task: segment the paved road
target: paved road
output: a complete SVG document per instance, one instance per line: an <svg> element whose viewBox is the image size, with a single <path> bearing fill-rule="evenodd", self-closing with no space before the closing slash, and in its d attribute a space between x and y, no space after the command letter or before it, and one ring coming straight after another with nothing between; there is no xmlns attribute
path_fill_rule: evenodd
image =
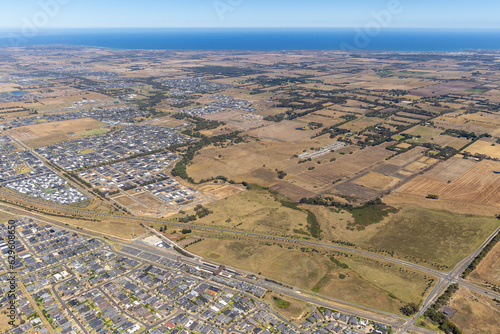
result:
<svg viewBox="0 0 500 334"><path fill-rule="evenodd" d="M65 207L63 210L67 210L74 212L91 215L98 216L108 217L125 220L131 220L137 222L152 223L162 223L166 225L176 226L186 228L206 230L214 232L228 233L246 236L271 239L274 240L286 242L303 244L311 246L319 246L328 248L343 252L355 253L361 255L383 260L391 262L418 270L433 275L438 276L442 274L440 271L402 260L378 254L342 246L327 244L319 242L275 236L261 234L242 231L219 228L207 226L192 224L168 222L145 218L116 215L101 213L97 213ZM27 201L37 204L43 204L43 205L59 209L60 207L53 205L39 202L28 198ZM0 193L4 193L21 199L26 200L24 197L19 196L8 193L0 189ZM5 206L14 207L9 205Z"/></svg>
<svg viewBox="0 0 500 334"><path fill-rule="evenodd" d="M500 227L485 240L482 245L471 254L461 261L449 272L441 272L437 270L418 265L413 263L361 250L318 242L252 233L198 225L168 222L164 222L152 219L95 213L86 211L69 208L64 208L70 211L100 216L103 216L149 223L152 222L158 223L159 222L169 225L186 227L224 233L230 233L234 234L275 240L279 241L309 245L319 247L324 247L348 253L353 253L390 262L407 267L436 276L439 280L438 283L428 295L416 317L423 315L427 309L431 306L443 291L451 284L458 283L486 296L500 298L500 294L485 289L470 282L467 282L460 278L461 274L482 250L500 231ZM25 212L32 216L39 217L43 220L50 220L45 215L37 214L9 205L1 204L15 211L24 213ZM415 320L412 318L395 333L404 333L411 329L413 330ZM0 190L0 193L4 193L25 200L26 198L10 194ZM98 237L100 233L85 232L88 234ZM27 200L36 204L41 204L37 201L29 199ZM322 295L316 295L319 297L328 299L330 298ZM56 206L48 204L49 207L60 208ZM81 230L73 229L73 230L81 233ZM55 223L61 226L61 221ZM373 310L380 315L381 312ZM123 244L122 241L116 240ZM131 246L127 242L126 245Z"/></svg>
<svg viewBox="0 0 500 334"><path fill-rule="evenodd" d="M473 283L464 281L460 276L470 264L484 248L500 231L500 226L482 243L480 247L476 249L473 253L469 255L455 266L453 270L446 274L439 275L439 282L428 295L417 315L408 321L397 333L405 333L414 325L415 321L427 311L437 299L451 284L458 283L484 295L489 297L496 296L500 297L500 294L489 291Z"/></svg>
<svg viewBox="0 0 500 334"><path fill-rule="evenodd" d="M68 313L75 322L85 334L89 334L85 327L78 319L72 311L67 307L65 303L61 298L58 293L57 294L56 287L58 285L53 285L51 288L52 291L54 295L57 298L60 305L64 307ZM58 284L65 282L66 280L62 281ZM68 279L74 278L73 277L73 276L69 278Z"/></svg>

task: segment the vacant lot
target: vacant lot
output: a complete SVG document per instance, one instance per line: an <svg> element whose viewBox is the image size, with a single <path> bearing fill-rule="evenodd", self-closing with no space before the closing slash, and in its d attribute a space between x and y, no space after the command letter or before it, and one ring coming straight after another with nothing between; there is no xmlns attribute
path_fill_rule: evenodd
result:
<svg viewBox="0 0 500 334"><path fill-rule="evenodd" d="M392 153L384 148L390 144L383 144L375 147L371 147L361 150L350 147L344 148L338 152L325 155L306 163L294 165L290 165L290 169L284 169L291 176L286 178L284 181L308 192L316 194L322 193L337 192L337 187L332 183L339 179L343 179L355 176L358 173L381 162ZM294 200L301 200L294 193L282 192L281 182L271 188L278 191L285 196ZM354 153L352 154L345 154L346 151ZM317 164L319 160L322 164Z"/></svg>
<svg viewBox="0 0 500 334"><path fill-rule="evenodd" d="M477 267L467 278L482 284L483 283L488 282L488 285L493 285L500 286L500 243L497 243L495 246L488 254L480 263Z"/></svg>
<svg viewBox="0 0 500 334"><path fill-rule="evenodd" d="M0 332L5 333L7 333L12 327L9 323L10 320L11 322L10 318L7 317L7 314L9 314L9 310L5 307L0 309ZM15 323L17 326L19 323L19 322L16 318Z"/></svg>
<svg viewBox="0 0 500 334"><path fill-rule="evenodd" d="M251 183L257 183L264 186L269 186L280 181L277 176L276 170L283 170L290 176L299 174L308 170L309 164L298 164L299 159L292 157L312 147L317 148L322 147L335 141L326 136L317 137L313 139L309 138L315 132L310 130L303 131L290 128L291 135L301 137L297 141L287 142L276 134L270 133L268 139L255 139L247 138L247 142L229 146L224 148L210 146L201 150L199 155L195 156L194 163L188 166L188 174L197 180L223 175L238 182L245 181ZM297 122L294 126L303 126L307 124Z"/></svg>
<svg viewBox="0 0 500 334"><path fill-rule="evenodd" d="M0 223L2 223L12 219L15 219L16 217L16 216L3 210L0 210Z"/></svg>
<svg viewBox="0 0 500 334"><path fill-rule="evenodd" d="M210 259L229 265L254 272L258 272L268 277L306 289L313 289L322 294L363 305L383 310L397 313L402 304L411 301L420 302L430 279L421 273L405 270L389 264L357 257L336 257L337 263L333 262L323 251L316 252L306 248L301 249L291 245L281 245L249 239L205 239L189 247L189 250Z"/></svg>
<svg viewBox="0 0 500 334"><path fill-rule="evenodd" d="M397 213L386 219L384 223L377 225L377 229L368 240L360 245L368 249L383 250L390 253L394 251L394 256L427 266L432 265L437 267L444 266L443 269L450 269L457 263L471 253L500 225L500 221L496 218L474 217L450 213L445 211L431 210L414 207L404 207Z"/></svg>
<svg viewBox="0 0 500 334"><path fill-rule="evenodd" d="M450 319L461 329L463 333L471 334L494 333L498 333L500 320L500 304L487 297L462 287L454 294L454 295L448 305L458 312Z"/></svg>
<svg viewBox="0 0 500 334"><path fill-rule="evenodd" d="M293 320L298 320L307 308L307 304L305 302L286 296L273 292L269 292L264 296L264 300L277 312L281 314L287 318ZM289 303L289 306L285 308L280 308L272 297L276 297Z"/></svg>
<svg viewBox="0 0 500 334"><path fill-rule="evenodd" d="M442 163L429 172L415 178L408 183L399 188L396 192L407 194L420 196L424 198L430 194L438 195L439 199L450 200L458 202L473 203L498 207L500 206L500 174L495 174L494 172L500 171L500 162L488 161L474 162L456 157Z"/></svg>
<svg viewBox="0 0 500 334"><path fill-rule="evenodd" d="M48 123L44 123L16 128L9 131L10 135L19 140L24 142L30 146L35 148L59 142L91 135L104 133L109 131L110 129L100 128L105 124L92 118L83 118L85 119L72 120Z"/></svg>
<svg viewBox="0 0 500 334"><path fill-rule="evenodd" d="M278 235L288 235L292 234L294 229L301 229L306 230L307 226L307 214L299 210L295 210L284 206L265 190L253 190L247 191L204 205L214 212L196 221L197 224L203 224L221 226L228 228L236 227L237 229L265 234ZM188 210L187 214L194 214L193 210Z"/></svg>

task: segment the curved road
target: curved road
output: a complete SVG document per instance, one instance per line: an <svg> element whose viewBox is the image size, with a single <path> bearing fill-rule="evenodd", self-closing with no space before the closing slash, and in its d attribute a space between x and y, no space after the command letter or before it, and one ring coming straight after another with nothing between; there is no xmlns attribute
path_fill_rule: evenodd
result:
<svg viewBox="0 0 500 334"><path fill-rule="evenodd" d="M424 314L427 309L431 306L442 292L451 284L458 283L486 296L491 297L500 298L500 294L485 289L470 282L465 281L459 277L461 274L490 241L500 232L500 227L495 230L474 252L461 261L449 272L443 272L405 261L386 256L356 249L313 241L301 240L283 237L273 236L206 226L202 226L191 224L168 222L145 218L124 216L92 212L65 207L64 208L48 203L44 203L6 192L0 189L0 193L27 201L35 204L47 206L56 209L90 215L108 217L150 223L161 223L168 225L198 229L224 233L230 233L239 235L263 238L292 243L297 243L319 247L323 247L345 252L357 254L390 262L429 274L435 276L439 279L438 283L429 294L425 300L420 310L416 316L405 323L397 333L404 333L413 328L415 319ZM48 219L42 214L36 214L12 205L1 204L17 211L26 211L32 216L41 216L46 220ZM321 295L317 295L323 298L329 298Z"/></svg>

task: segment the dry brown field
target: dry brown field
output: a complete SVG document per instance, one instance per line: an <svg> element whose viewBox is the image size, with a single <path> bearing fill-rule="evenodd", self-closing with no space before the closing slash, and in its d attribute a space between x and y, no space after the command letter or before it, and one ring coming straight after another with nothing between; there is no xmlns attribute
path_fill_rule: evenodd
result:
<svg viewBox="0 0 500 334"><path fill-rule="evenodd" d="M370 126L374 126L383 122L380 118L372 117L360 117L360 118L342 125L338 128L350 130L352 132L359 132Z"/></svg>
<svg viewBox="0 0 500 334"><path fill-rule="evenodd" d="M480 140L479 140L470 146L465 149L464 151L470 152L472 154L476 154L476 153L488 156L489 157L495 159L500 159L500 145L490 138L484 138Z"/></svg>
<svg viewBox="0 0 500 334"><path fill-rule="evenodd" d="M456 201L457 202L472 203L500 207L500 175L493 172L500 171L500 163L491 161L474 162L471 160L464 160L459 157L455 157L440 164L432 170L415 178L408 183L397 189L396 193L415 195L425 197L430 194L438 195L439 199Z"/></svg>
<svg viewBox="0 0 500 334"><path fill-rule="evenodd" d="M394 177L388 176L378 173L373 172L369 172L369 173L361 177L354 180L354 184L362 186L368 188L381 191L390 189L399 183L400 179Z"/></svg>
<svg viewBox="0 0 500 334"><path fill-rule="evenodd" d="M77 121L71 120L63 121L59 122L43 123L15 128L8 131L8 134L19 140L34 148L68 140L79 138L81 138L86 131L100 128L106 124L92 118L84 118ZM69 133L73 133L75 135L69 135Z"/></svg>
<svg viewBox="0 0 500 334"><path fill-rule="evenodd" d="M500 286L500 243L497 243L493 248L487 255L479 264L473 272L468 275L467 279L474 281L479 284L483 284L488 287L491 285ZM489 282L486 285L485 282Z"/></svg>
<svg viewBox="0 0 500 334"><path fill-rule="evenodd" d="M439 145L443 147L449 146L454 148L459 149L466 145L470 141L464 138L458 138L446 135L440 135L444 130L426 126L418 125L404 132L405 133L414 136L419 136L422 138L413 138L408 141L416 144L423 143L433 143ZM437 122L436 120L436 125L438 125Z"/></svg>
<svg viewBox="0 0 500 334"><path fill-rule="evenodd" d="M318 253L307 250L303 252L291 245L280 245L249 239L245 240L208 238L189 247L189 251L228 265L255 272L259 272L268 277L309 290L315 288L322 294L358 304L388 311L397 312L402 303L412 300L419 301L428 281L422 273L408 271L386 263L358 257L338 258L339 262L348 263L350 269L342 269L329 260L322 250ZM389 297L389 293L393 294L396 298ZM366 299L367 294L372 297Z"/></svg>
<svg viewBox="0 0 500 334"><path fill-rule="evenodd" d="M431 97L443 95L447 94L460 93L466 93L465 91L474 87L478 84L473 82L459 81L437 84L433 85L423 88L416 89L411 91L412 96L413 95L425 97Z"/></svg>
<svg viewBox="0 0 500 334"><path fill-rule="evenodd" d="M451 319L463 332L469 334L498 333L500 320L500 304L485 296L472 291L466 288L461 287L453 296L447 305L458 311Z"/></svg>

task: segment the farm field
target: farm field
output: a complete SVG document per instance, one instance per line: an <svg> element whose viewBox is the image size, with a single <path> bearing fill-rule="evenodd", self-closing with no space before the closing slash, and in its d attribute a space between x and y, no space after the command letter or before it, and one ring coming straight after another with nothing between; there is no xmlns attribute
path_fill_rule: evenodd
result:
<svg viewBox="0 0 500 334"><path fill-rule="evenodd" d="M296 165L299 159L292 156L314 147L321 147L336 141L323 136L312 139L308 138L317 131L310 130L304 131L294 129L306 125L300 122L294 122L279 130L281 134L263 132L258 134L264 136L257 140L248 137L247 142L233 145L223 148L210 146L201 150L199 155L195 156L194 163L188 166L187 173L196 180L222 175L237 182L245 181L251 183L257 183L264 186L268 186L279 182L275 169L282 170L291 175L306 171L310 165L306 164ZM294 140L289 142L283 138L287 136L294 136ZM249 134L254 134L253 129ZM264 127L257 130L268 128Z"/></svg>
<svg viewBox="0 0 500 334"><path fill-rule="evenodd" d="M475 250L500 224L497 218L479 217L455 214L446 211L432 210L415 207L404 207L397 213L386 218L383 223L377 225L377 229L366 239L358 244L369 250L378 250L390 253L394 256L426 266L431 266L448 271L457 263Z"/></svg>
<svg viewBox="0 0 500 334"><path fill-rule="evenodd" d="M358 185L377 190L386 190L396 185L400 181L397 178L373 172L369 172L369 173L355 180L354 183Z"/></svg>
<svg viewBox="0 0 500 334"><path fill-rule="evenodd" d="M465 160L459 157L455 157L440 164L430 171L413 179L396 190L397 193L416 195L424 198L431 194L438 195L440 200L451 200L457 202L471 203L491 206L496 207L500 207L500 174L495 174L495 172L500 171L500 162L488 161L475 162L471 160Z"/></svg>
<svg viewBox="0 0 500 334"><path fill-rule="evenodd" d="M52 123L44 123L33 125L25 126L9 130L9 134L15 138L25 143L31 147L35 148L73 139L81 138L85 136L101 134L109 131L109 129L103 128L104 123L101 122L92 118L83 118L85 119L80 119L76 122L72 120L63 121Z"/></svg>
<svg viewBox="0 0 500 334"><path fill-rule="evenodd" d="M322 294L330 296L358 304L392 312L399 312L399 307L405 303L412 301L419 302L422 298L422 294L426 293L430 278L419 272L401 270L396 266L378 261L370 260L359 257L345 258L341 256L327 255L321 250L317 252L306 248L302 250L293 246L281 245L249 239L243 240L208 238L189 247L188 250L218 262L250 271L257 272L268 277L305 289L317 291ZM341 264L347 264L349 268L342 268L328 258L332 256Z"/></svg>
<svg viewBox="0 0 500 334"><path fill-rule="evenodd" d="M453 93L458 93L463 92L476 86L477 84L472 82L458 81L453 81L455 82L444 83L432 85L427 87L423 88L416 89L411 91L411 94L422 97L431 97L443 95Z"/></svg>
<svg viewBox="0 0 500 334"><path fill-rule="evenodd" d="M477 283L483 285L490 287L495 286L500 286L500 243L497 243L493 248L487 255L479 264L474 271L467 276L467 279Z"/></svg>
<svg viewBox="0 0 500 334"><path fill-rule="evenodd" d="M337 210L327 207L307 205L303 207L314 213L320 225L323 242L330 240L338 242L347 242L367 250L389 255L425 266L445 270L451 268L462 259L475 250L500 224L497 218L477 217L458 214L436 209L428 209L412 206L405 206L399 207L399 212L390 214L379 223L371 224L359 229L354 227L355 220L352 214L344 210Z"/></svg>
<svg viewBox="0 0 500 334"><path fill-rule="evenodd" d="M478 135L486 133L496 137L500 136L500 130L497 124L498 120L487 117L483 119L479 119L476 117L471 117L471 115L466 116L452 113L441 116L437 118L433 121L435 125L439 127L460 130L477 133Z"/></svg>
<svg viewBox="0 0 500 334"><path fill-rule="evenodd" d="M464 150L472 154L479 154L487 156L493 159L500 159L500 145L487 138L484 138L477 141L470 146Z"/></svg>
<svg viewBox="0 0 500 334"><path fill-rule="evenodd" d="M428 199L421 196L394 192L392 192L384 197L384 202L389 205L396 207L414 206L429 209L443 210L464 215L472 215L490 217L495 217L498 213L498 208L488 205L460 202L456 202L452 200L446 200L442 199L436 200Z"/></svg>
<svg viewBox="0 0 500 334"><path fill-rule="evenodd" d="M364 169L369 168L383 161L387 157L391 155L391 151L385 150L387 145L383 144L375 147L371 147L361 150L356 148L346 147L333 154L328 154L320 157L309 162L303 163L289 169L284 169L290 176L270 188L279 192L290 199L298 201L303 197L312 197L309 195L323 193L327 194L336 192L337 186L332 184L335 180L353 177ZM305 192L296 191L297 188L305 190ZM354 152L351 154L344 154L347 152ZM321 164L317 163L321 160ZM330 162L334 158L336 159Z"/></svg>
<svg viewBox="0 0 500 334"><path fill-rule="evenodd" d="M403 133L410 135L415 137L407 141L410 143L420 144L423 143L431 143L439 145L443 147L448 146L459 149L466 145L470 141L464 138L458 138L446 135L442 135L443 130L430 127L426 126L417 125Z"/></svg>
<svg viewBox="0 0 500 334"><path fill-rule="evenodd" d="M203 257L317 293L318 301L322 295L400 315L402 306L412 301L420 306L438 279L372 257L346 252L352 249L403 260L446 273L475 250L500 224L500 161L500 70L500 55L492 51L435 52L323 51L251 51L109 50L102 48L21 47L2 49L0 68L0 143L2 200L55 220L128 241L147 232L142 223L160 230L180 246ZM450 303L459 311L454 318L466 334L495 329L481 324L498 320L499 304L461 288ZM22 167L31 148L85 138L86 143L100 134L120 129L126 135L113 137L98 151L74 142L42 150L47 161L62 162L55 178L47 178L46 168ZM500 246L496 246L468 277L469 283L492 289L500 287ZM275 310L299 324L313 308L299 295L282 297L274 291L263 297ZM91 114L103 122L89 118L57 122L63 112L105 111ZM146 141L159 153L167 149L178 156L170 161L154 159ZM71 179L84 195L80 201L66 202L73 197L64 185ZM41 195L60 193L65 197L51 203L31 195L39 189L48 190ZM190 197L166 181L174 179L197 197ZM278 308L273 295L291 303L288 308ZM0 222L14 217L0 210ZM71 171L86 176L85 183L78 181ZM269 239L265 236L283 236L291 241ZM9 94L15 90L26 91L27 96ZM327 246L346 246L343 253ZM473 145L469 139L485 134ZM134 162L124 157L137 152ZM238 234L245 232L259 234L263 237ZM213 226L221 231L201 229Z"/></svg>

